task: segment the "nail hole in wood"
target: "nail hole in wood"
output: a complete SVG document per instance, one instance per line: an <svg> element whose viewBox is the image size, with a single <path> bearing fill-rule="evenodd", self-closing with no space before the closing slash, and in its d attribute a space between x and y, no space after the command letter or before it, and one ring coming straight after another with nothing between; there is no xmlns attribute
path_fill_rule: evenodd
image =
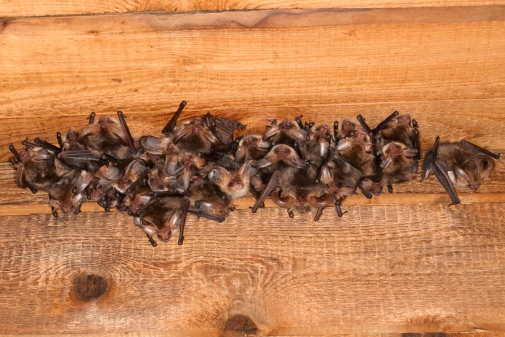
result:
<svg viewBox="0 0 505 337"><path fill-rule="evenodd" d="M107 279L102 276L93 274L78 274L74 277L73 286L73 291L76 297L85 301L88 301L99 298L101 296L106 292L108 287L108 283Z"/></svg>

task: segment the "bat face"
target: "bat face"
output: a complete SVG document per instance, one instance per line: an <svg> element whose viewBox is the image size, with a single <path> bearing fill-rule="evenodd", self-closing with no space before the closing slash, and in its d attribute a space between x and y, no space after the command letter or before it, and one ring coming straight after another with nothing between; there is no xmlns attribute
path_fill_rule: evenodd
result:
<svg viewBox="0 0 505 337"><path fill-rule="evenodd" d="M445 161L446 165L450 168L449 175L453 184L459 186L468 188L475 192L479 188L482 183L491 173L494 170L495 164L490 156L483 155L478 152L464 146L459 143L452 143L444 142L439 145L438 154Z"/></svg>
<svg viewBox="0 0 505 337"><path fill-rule="evenodd" d="M389 142L382 149L382 160L380 164L384 178L386 184L391 183L399 183L409 181L414 178L414 176L417 171L417 161L413 159L417 154L417 150L406 147L405 144L396 142Z"/></svg>
<svg viewBox="0 0 505 337"><path fill-rule="evenodd" d="M332 149L332 154L321 168L321 181L327 186L326 188L327 192L333 194L337 197L342 199L353 194L362 177L362 172L343 159L335 148Z"/></svg>
<svg viewBox="0 0 505 337"><path fill-rule="evenodd" d="M145 153L140 157L145 161L147 168L147 181L148 185L151 190L156 192L167 191L178 192L183 193L184 189L182 185L177 178L177 177L169 174L166 169L166 163L164 157L157 155L153 155L149 153Z"/></svg>
<svg viewBox="0 0 505 337"><path fill-rule="evenodd" d="M140 179L147 178L147 169L146 164L142 158L137 158L130 162L124 171L124 172L113 186L121 193L126 193L127 191L133 184L140 183Z"/></svg>
<svg viewBox="0 0 505 337"><path fill-rule="evenodd" d="M85 150L84 146L78 143L79 132L75 130L71 129L66 133L65 137L61 138L61 135L57 132L57 136L60 147L63 151L74 151Z"/></svg>
<svg viewBox="0 0 505 337"><path fill-rule="evenodd" d="M178 109L162 131L163 134L171 138L174 144L177 144L180 151L184 152L188 151L198 153L209 154L215 149L222 151L228 147L232 142L233 135L235 130L244 129L245 126L235 121L228 119L214 116L209 113L205 115L183 123L177 127L177 121L186 105L186 101L182 101Z"/></svg>
<svg viewBox="0 0 505 337"><path fill-rule="evenodd" d="M271 193L271 198L278 206L286 208L290 217L294 216L293 211L297 211L299 214L304 215L311 213L317 213L317 210L326 206L333 199L332 195L326 193L325 186L316 179L310 176L305 169L288 167L282 170L277 184L277 188Z"/></svg>
<svg viewBox="0 0 505 337"><path fill-rule="evenodd" d="M289 146L293 146L296 140L307 141L308 139L308 132L300 127L297 123L292 121L288 119L284 119L283 121L279 123L275 120L272 121L263 135L262 139L269 142L273 145L278 144L285 144Z"/></svg>
<svg viewBox="0 0 505 337"><path fill-rule="evenodd" d="M232 201L240 198L248 194L250 190L250 181L252 176L257 173L257 169L253 166L254 162L253 160L248 160L237 169L233 170L222 167L216 167L208 173L208 177L211 182L219 187L221 191L229 197Z"/></svg>
<svg viewBox="0 0 505 337"><path fill-rule="evenodd" d="M220 144L219 140L209 128L203 123L202 118L196 118L179 127L174 134L173 141L178 147L180 151L184 152L187 151L198 152L208 154L212 152L212 147Z"/></svg>
<svg viewBox="0 0 505 337"><path fill-rule="evenodd" d="M374 175L376 173L375 164L375 158L372 152L373 145L369 134L364 130L360 128L354 123L348 120L344 120L342 124L342 131L339 133L340 137L336 146L333 150L333 153L338 153L338 154L342 160L348 163L361 172L360 179L366 177Z"/></svg>
<svg viewBox="0 0 505 337"><path fill-rule="evenodd" d="M51 186L55 183L66 173L71 169L57 159L55 153L45 148L40 147L32 143L22 142L27 145L26 151L19 154L12 144L9 148L14 155L12 162L17 172L17 183L20 188L28 188L34 193L39 190L46 192L50 190Z"/></svg>
<svg viewBox="0 0 505 337"><path fill-rule="evenodd" d="M353 138L356 130L356 124L352 122L352 121L348 119L344 119L341 124L341 128L336 131L336 136L337 141L338 139Z"/></svg>
<svg viewBox="0 0 505 337"><path fill-rule="evenodd" d="M330 154L321 169L321 179L327 186L327 191L335 196L335 200L339 201L339 205L347 196L354 194L357 187L359 187L367 198L371 198L373 194L381 193L375 189L372 180L376 173L376 166L375 157L372 153L373 144L371 142L370 132L368 127L358 126L353 122L347 119L342 122L341 128L335 130L337 144L330 149ZM343 214L340 209L338 204L334 204L340 217ZM333 125L338 126L337 121Z"/></svg>
<svg viewBox="0 0 505 337"><path fill-rule="evenodd" d="M217 221L226 217L233 208L231 205L232 198L226 194L215 184L207 178L195 178L189 190L188 197L191 206L193 206L200 215L212 219L212 217L216 217Z"/></svg>
<svg viewBox="0 0 505 337"><path fill-rule="evenodd" d="M306 161L310 162L313 167L318 168L322 165L324 159L327 155L330 147L331 138L330 129L327 125L318 125L309 129L308 140L304 141L298 141L297 144L300 150L301 155Z"/></svg>
<svg viewBox="0 0 505 337"><path fill-rule="evenodd" d="M289 216L294 217L294 210L303 215L307 214L311 212L317 213L317 210L323 207L334 197L326 194L325 187L319 180L317 175L318 169L310 162L299 157L295 149L285 144L280 144L274 146L262 159L257 161L253 166L260 170L262 170L270 176L269 180L266 186L262 187L263 191L253 207L253 213L259 208L260 203L264 201L268 195L279 206L287 209Z"/></svg>
<svg viewBox="0 0 505 337"><path fill-rule="evenodd" d="M376 127L373 132L375 136L377 155L381 172L381 185L387 185L389 191L392 192L392 184L405 182L413 179L417 171L418 161L420 154L420 150L418 129L417 122L411 118L409 114L399 115L396 111Z"/></svg>
<svg viewBox="0 0 505 337"><path fill-rule="evenodd" d="M76 214L80 212L81 205L87 200L86 194L86 190L93 177L89 172L76 170L75 169L68 172L59 179L51 188L48 192L50 199L50 203L54 217L57 217L57 211L60 210L64 213L70 213L72 212Z"/></svg>
<svg viewBox="0 0 505 337"><path fill-rule="evenodd" d="M242 163L249 160L256 160L261 158L267 153L271 146L269 141L263 141L261 135L244 135L240 141L239 140L238 148L235 154L235 162Z"/></svg>
<svg viewBox="0 0 505 337"><path fill-rule="evenodd" d="M150 240L151 244L155 246L151 238L156 237L164 242L168 242L172 235L172 231L177 228L179 228L179 244L182 244L184 238L183 235L184 226L189 205L188 201L181 198L165 197L160 199L150 199L154 201L145 204L141 212L134 219L134 223L144 231Z"/></svg>

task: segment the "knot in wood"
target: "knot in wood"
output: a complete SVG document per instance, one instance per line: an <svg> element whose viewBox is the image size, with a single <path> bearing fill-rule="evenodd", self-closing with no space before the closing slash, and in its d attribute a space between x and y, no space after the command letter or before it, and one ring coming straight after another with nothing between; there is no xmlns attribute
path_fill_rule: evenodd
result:
<svg viewBox="0 0 505 337"><path fill-rule="evenodd" d="M257 334L259 330L255 322L250 318L244 315L240 314L235 315L230 317L226 320L224 324L223 333L222 337L240 336L244 336L255 335Z"/></svg>
<svg viewBox="0 0 505 337"><path fill-rule="evenodd" d="M99 298L101 296L106 292L108 287L108 283L107 279L102 276L93 274L78 274L74 277L73 284L73 292L75 297L83 300L88 301Z"/></svg>

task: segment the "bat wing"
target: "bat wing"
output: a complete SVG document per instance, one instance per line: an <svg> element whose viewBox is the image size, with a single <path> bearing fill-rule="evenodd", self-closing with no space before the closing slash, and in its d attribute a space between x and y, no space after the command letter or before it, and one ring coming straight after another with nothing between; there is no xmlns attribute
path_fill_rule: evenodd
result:
<svg viewBox="0 0 505 337"><path fill-rule="evenodd" d="M433 172L452 200L452 204L459 204L460 200L448 174L449 170L443 159L438 157L438 153L439 137L437 137L433 147L426 155L422 165L422 180L424 180L428 177L430 172Z"/></svg>
<svg viewBox="0 0 505 337"><path fill-rule="evenodd" d="M87 171L93 173L97 171L101 166L105 165L106 162L102 159L93 156L89 150L74 150L70 151L63 151L58 154L58 158L71 167Z"/></svg>
<svg viewBox="0 0 505 337"><path fill-rule="evenodd" d="M472 150L479 154L484 155L491 157L495 159L499 159L500 158L500 154L496 154L485 149L479 146L465 140L461 140L460 144L464 147Z"/></svg>
<svg viewBox="0 0 505 337"><path fill-rule="evenodd" d="M235 130L241 130L246 127L242 124L233 120L214 116L208 113L201 118L204 122L215 135L221 143L226 145L231 144Z"/></svg>
<svg viewBox="0 0 505 337"><path fill-rule="evenodd" d="M177 121L181 114L183 110L186 105L186 101L182 101L179 106L178 110L175 113L171 119L166 125L163 129L162 132L163 134L168 136L169 135L172 133L176 125Z"/></svg>
<svg viewBox="0 0 505 337"><path fill-rule="evenodd" d="M417 150L417 155L414 156L413 159L418 160L420 159L421 155L421 151L418 128L418 124L416 120L414 118L412 121L413 131L412 135L410 138L413 148Z"/></svg>
<svg viewBox="0 0 505 337"><path fill-rule="evenodd" d="M267 184L264 189L260 195L257 199L252 209L252 213L256 213L257 210L270 194L272 192L276 185L281 173L279 170L275 170L272 174Z"/></svg>
<svg viewBox="0 0 505 337"><path fill-rule="evenodd" d="M220 223L224 221L225 220L225 216L221 215L215 215L200 211L197 207L193 206L189 206L188 211L189 214L192 214L200 218L200 217L208 219L219 222Z"/></svg>

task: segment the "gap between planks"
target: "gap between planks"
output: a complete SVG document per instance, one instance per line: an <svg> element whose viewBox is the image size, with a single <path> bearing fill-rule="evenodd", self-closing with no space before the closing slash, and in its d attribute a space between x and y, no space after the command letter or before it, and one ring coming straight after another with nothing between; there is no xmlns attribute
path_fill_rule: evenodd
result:
<svg viewBox="0 0 505 337"><path fill-rule="evenodd" d="M368 200L361 195L356 195L348 197L344 202L342 206L343 212L347 206L372 205L408 205L445 204L449 207L458 207L458 205L450 205L450 197L445 193L432 193L428 194L408 193L394 193L388 194L387 192L379 196ZM0 216L10 216L34 214L43 214L50 213L50 205L33 202L20 204L8 204L0 205ZM489 203L505 203L505 193L458 193L462 204ZM234 202L236 210L249 209L254 205L254 199L251 197L244 197ZM104 209L94 202L85 202L80 210L83 212L104 212ZM272 201L268 199L265 202L265 208L272 208L279 207ZM261 207L257 212L261 212ZM60 211L60 216L64 216ZM332 205L327 207L331 209ZM112 213L117 210L111 210Z"/></svg>

